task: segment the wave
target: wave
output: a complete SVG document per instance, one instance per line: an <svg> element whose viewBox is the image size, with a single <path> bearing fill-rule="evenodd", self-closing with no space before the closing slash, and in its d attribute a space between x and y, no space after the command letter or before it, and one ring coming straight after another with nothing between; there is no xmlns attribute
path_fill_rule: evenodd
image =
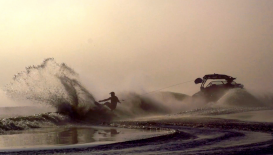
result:
<svg viewBox="0 0 273 155"><path fill-rule="evenodd" d="M161 114L168 114L171 110L168 106L164 105L162 101L156 96L148 96L142 95L132 92L127 92L119 94L118 96L127 100L112 113L105 107L101 106L99 107L95 105L95 98L91 92L82 85L79 79L79 75L74 70L63 63L61 64L57 63L53 58L48 58L43 61L41 65L26 67L26 70L16 74L10 83L4 87L4 90L10 98L21 101L24 100L38 104L50 105L55 108L58 113L69 116L72 118L97 122L102 121L111 121L115 119L130 118L142 115ZM179 95L175 96L179 98Z"/></svg>
<svg viewBox="0 0 273 155"><path fill-rule="evenodd" d="M57 113L45 113L41 114L38 114L30 116L22 116L7 118L0 119L0 133L1 133L12 130L22 130L35 128L39 128L45 126L60 125L68 123L72 120L68 119L70 118L63 115L61 115Z"/></svg>
<svg viewBox="0 0 273 155"><path fill-rule="evenodd" d="M215 103L193 103L190 96L182 94L170 92L161 92L153 94L138 94L133 91L129 92L125 92L118 94L119 97L125 99L113 113L107 107L94 105L96 100L92 93L92 87L90 92L80 81L79 74L65 64L59 64L52 58L48 58L43 61L41 65L26 67L26 70L15 75L11 82L3 88L4 90L9 97L16 100L25 100L39 104L49 105L55 108L58 113L73 119L89 122L97 123L100 122L108 122L118 120L131 119L137 117L156 115L161 115L178 113L197 114L207 114L216 115L254 110L256 108L268 106L261 99L256 97L244 90L240 90L236 89L228 91L222 98ZM41 116L30 117L35 118L34 121L40 120L40 117L47 117L51 118L52 114L41 114ZM33 120L26 117L20 120L25 121L35 128L35 124L31 125L30 121ZM4 130L5 126L11 126L7 124L2 127ZM14 125L16 126L21 127L21 125Z"/></svg>
<svg viewBox="0 0 273 155"><path fill-rule="evenodd" d="M250 93L246 90L242 89L234 89L230 90L216 102L218 103L217 105L225 106L242 107L262 107L267 105L260 99L256 97Z"/></svg>
<svg viewBox="0 0 273 155"><path fill-rule="evenodd" d="M63 63L59 64L55 62L53 58L45 59L41 65L35 66L26 67L26 71L21 72L15 75L11 83L5 86L4 90L8 96L13 99L22 100L26 100L31 101L35 103L41 103L55 107L58 112L63 113L67 113L67 111L71 110L79 115L83 115L87 113L92 106L95 100L92 94L88 92L88 90L80 84L77 73L72 69Z"/></svg>

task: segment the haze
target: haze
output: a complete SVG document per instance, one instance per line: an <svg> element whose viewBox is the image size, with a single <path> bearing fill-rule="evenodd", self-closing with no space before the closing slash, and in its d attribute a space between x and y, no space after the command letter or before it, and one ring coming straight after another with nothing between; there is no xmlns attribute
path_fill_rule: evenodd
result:
<svg viewBox="0 0 273 155"><path fill-rule="evenodd" d="M95 0L0 0L0 69L1 73L0 80L0 86L4 86L11 81L13 75L24 70L26 66L38 65L46 58L53 57L59 63L64 62L78 73L87 87L92 90L107 94L111 91L126 89L144 89L151 91L164 87L201 77L205 74L219 73L237 77L237 82L244 84L246 88L260 90L273 91L271 82L273 75L272 69L273 63L273 0L267 0L182 0ZM199 90L199 86L192 82L170 88L165 90L191 95Z"/></svg>

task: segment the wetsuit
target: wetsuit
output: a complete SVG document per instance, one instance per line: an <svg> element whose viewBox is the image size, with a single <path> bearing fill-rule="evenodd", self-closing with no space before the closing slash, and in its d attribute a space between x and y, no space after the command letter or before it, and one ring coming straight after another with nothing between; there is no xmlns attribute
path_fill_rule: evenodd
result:
<svg viewBox="0 0 273 155"><path fill-rule="evenodd" d="M120 104L119 98L118 100L117 96L112 96L109 98L104 100L104 101L111 100L111 103L107 102L103 104L107 106L112 110L116 109L116 108L118 101Z"/></svg>

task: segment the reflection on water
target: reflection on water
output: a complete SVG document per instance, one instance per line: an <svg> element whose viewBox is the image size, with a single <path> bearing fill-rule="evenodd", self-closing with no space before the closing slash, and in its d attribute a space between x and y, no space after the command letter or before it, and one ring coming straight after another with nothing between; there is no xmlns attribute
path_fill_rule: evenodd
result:
<svg viewBox="0 0 273 155"><path fill-rule="evenodd" d="M56 145L67 145L76 144L89 143L101 141L116 141L119 139L115 138L119 132L114 128L108 129L92 127L72 127L66 128L60 127L58 128L47 128L39 129L24 131L18 131L11 133L8 135L1 135L0 138L0 148L11 148L21 146L19 147L24 147L37 145L41 146Z"/></svg>
<svg viewBox="0 0 273 155"><path fill-rule="evenodd" d="M143 138L148 137L156 133L161 131L149 131L129 129L116 128L96 127L82 127L76 126L78 127L63 127L45 128L37 129L22 131L14 131L9 133L5 135L0 135L0 149L15 148L25 148L43 146L69 145L77 144L90 143L107 143L123 141L137 139L141 137Z"/></svg>

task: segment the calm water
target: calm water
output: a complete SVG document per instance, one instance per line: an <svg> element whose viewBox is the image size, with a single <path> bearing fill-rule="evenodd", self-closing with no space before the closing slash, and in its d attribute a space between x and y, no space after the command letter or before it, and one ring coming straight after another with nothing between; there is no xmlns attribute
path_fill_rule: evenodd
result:
<svg viewBox="0 0 273 155"><path fill-rule="evenodd" d="M73 126L69 127L55 127L35 129L20 131L7 132L5 135L0 135L0 150L12 149L33 148L42 147L63 146L81 144L96 145L103 144L107 144L124 141L133 140L157 136L165 132L166 131L154 130L127 129L121 128L102 127L94 126Z"/></svg>

